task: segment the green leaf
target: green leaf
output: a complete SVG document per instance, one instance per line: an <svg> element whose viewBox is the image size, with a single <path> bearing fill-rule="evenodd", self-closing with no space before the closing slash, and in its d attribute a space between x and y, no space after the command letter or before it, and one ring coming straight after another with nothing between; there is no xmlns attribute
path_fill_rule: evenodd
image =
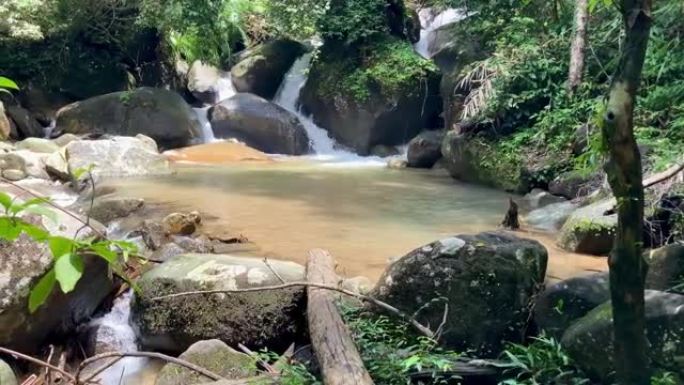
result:
<svg viewBox="0 0 684 385"><path fill-rule="evenodd" d="M47 218L56 225L58 222L58 218L57 214L53 211L45 207L41 206L29 206L31 207L27 207L24 211L25 212L42 216Z"/></svg>
<svg viewBox="0 0 684 385"><path fill-rule="evenodd" d="M7 217L0 217L0 238L9 241L13 241L17 239L21 235L22 231L21 221L16 220L15 218Z"/></svg>
<svg viewBox="0 0 684 385"><path fill-rule="evenodd" d="M9 212L14 215L16 215L26 210L31 207L43 204L50 201L48 198L40 197L38 198L33 198L26 201L21 204L10 207Z"/></svg>
<svg viewBox="0 0 684 385"><path fill-rule="evenodd" d="M117 262L118 253L110 249L109 242L99 242L92 245L91 250L97 255L104 259L111 264Z"/></svg>
<svg viewBox="0 0 684 385"><path fill-rule="evenodd" d="M30 313L34 313L46 300L52 291L55 285L56 280L55 271L54 269L50 269L39 281L33 288L30 293L29 297L29 301L28 305Z"/></svg>
<svg viewBox="0 0 684 385"><path fill-rule="evenodd" d="M53 258L58 259L64 255L72 253L75 249L76 243L74 240L68 238L57 236L55 236L50 238L48 242Z"/></svg>
<svg viewBox="0 0 684 385"><path fill-rule="evenodd" d="M59 283L61 288L64 293L68 293L72 291L83 274L84 266L82 258L75 254L70 253L63 255L56 260L54 267L56 279Z"/></svg>
<svg viewBox="0 0 684 385"><path fill-rule="evenodd" d="M0 205L2 205L5 209L5 211L8 211L13 204L13 200L12 197L7 194L3 192L0 192Z"/></svg>
<svg viewBox="0 0 684 385"><path fill-rule="evenodd" d="M90 164L90 165L78 168L72 172L73 177L77 180L81 179L81 177L87 173L91 173L95 166L94 164Z"/></svg>
<svg viewBox="0 0 684 385"><path fill-rule="evenodd" d="M19 88L18 85L12 80L8 78L0 76L0 88L10 89L17 90L18 92Z"/></svg>
<svg viewBox="0 0 684 385"><path fill-rule="evenodd" d="M49 232L37 226L33 225L29 223L23 222L22 227L21 225L23 231L35 241L39 242L43 242L49 238L50 236Z"/></svg>

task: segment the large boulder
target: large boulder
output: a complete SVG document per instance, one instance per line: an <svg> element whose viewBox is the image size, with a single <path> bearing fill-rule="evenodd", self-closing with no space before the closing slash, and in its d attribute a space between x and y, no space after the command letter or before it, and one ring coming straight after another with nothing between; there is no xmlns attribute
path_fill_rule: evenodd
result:
<svg viewBox="0 0 684 385"><path fill-rule="evenodd" d="M684 244L672 244L646 252L644 256L649 266L648 273L646 279L646 287L650 289L666 291L671 289L676 286L681 285L684 281ZM684 291L679 288L678 292Z"/></svg>
<svg viewBox="0 0 684 385"><path fill-rule="evenodd" d="M213 66L197 60L192 65L187 73L188 83L187 87L188 89L196 99L206 104L216 104L219 100L219 82L221 75L220 70Z"/></svg>
<svg viewBox="0 0 684 385"><path fill-rule="evenodd" d="M234 138L244 142L249 146L264 152L291 155L301 155L311 152L309 139L305 129L296 115L279 106L253 94L239 93L223 101L209 110L209 119L215 136L219 138Z"/></svg>
<svg viewBox="0 0 684 385"><path fill-rule="evenodd" d="M606 199L581 208L572 213L563 226L559 235L558 244L562 249L578 253L597 255L607 255L612 248L613 243L617 226L617 214L610 213L616 205L615 199Z"/></svg>
<svg viewBox="0 0 684 385"><path fill-rule="evenodd" d="M24 234L12 242L0 241L0 345L29 353L36 352L47 337L51 335L73 332L78 324L88 319L114 288L114 284L108 270L108 264L100 258L84 256L84 273L74 290L68 294L62 293L60 289L55 288L42 306L33 313L29 313L28 302L30 291L52 267L53 257L47 244L35 242ZM53 210L58 219L55 223L45 217L29 216L24 218L48 230L54 235L72 238L78 233L79 237L87 237L93 235L90 231L79 231L83 224L64 212ZM12 188L6 185L0 185L3 191L14 193ZM104 230L97 222L91 221L92 225Z"/></svg>
<svg viewBox="0 0 684 385"><path fill-rule="evenodd" d="M5 385L17 385L18 383L16 376L14 372L10 366L4 361L0 358L0 384Z"/></svg>
<svg viewBox="0 0 684 385"><path fill-rule="evenodd" d="M524 218L526 224L537 229L555 232L559 230L574 211L575 212L579 205L570 201L566 201L564 202L552 203L530 211Z"/></svg>
<svg viewBox="0 0 684 385"><path fill-rule="evenodd" d="M409 142L407 154L408 166L416 168L432 168L438 160L442 158L441 147L445 132L441 131L426 131L417 136Z"/></svg>
<svg viewBox="0 0 684 385"><path fill-rule="evenodd" d="M9 140L11 132L11 127L10 122L6 114L3 102L0 100L0 141Z"/></svg>
<svg viewBox="0 0 684 385"><path fill-rule="evenodd" d="M648 343L648 353L653 368L663 369L679 373L684 373L684 368L680 358L684 353L684 296L656 291L647 291L645 297L645 320ZM610 302L606 302L590 312L571 326L564 334L562 340L562 345L577 365L587 373L599 379L604 383L612 383L611 378L614 371L613 358L613 324L612 307Z"/></svg>
<svg viewBox="0 0 684 385"><path fill-rule="evenodd" d="M306 47L300 43L287 39L277 39L263 44L253 49L238 63L231 69L233 84L238 92L252 93L267 99L273 99L285 75L297 58L306 52Z"/></svg>
<svg viewBox="0 0 684 385"><path fill-rule="evenodd" d="M603 182L604 175L601 173L597 173L589 175L575 171L570 171L559 175L549 183L549 190L552 194L562 196L569 199L573 199L587 196L597 189L600 188Z"/></svg>
<svg viewBox="0 0 684 385"><path fill-rule="evenodd" d="M151 137L163 148L186 147L201 137L201 127L196 114L188 104L176 93L168 90L151 88L140 88L132 91L119 92L102 95L68 105L58 111L56 133L65 133L100 135L104 134L130 136L141 134Z"/></svg>
<svg viewBox="0 0 684 385"><path fill-rule="evenodd" d="M5 111L7 115L13 122L16 128L17 134L17 139L21 139L29 137L43 137L45 133L44 129L40 123L35 119L29 111L18 105L5 105Z"/></svg>
<svg viewBox="0 0 684 385"><path fill-rule="evenodd" d="M317 59L311 67L308 79L299 96L303 109L312 116L317 125L324 128L340 143L353 149L360 154L367 155L375 145L396 145L405 144L424 129L440 126L439 115L441 111L438 82L440 77L433 64L417 55L406 41L387 39L359 48L345 48L332 44L324 45Z"/></svg>
<svg viewBox="0 0 684 385"><path fill-rule="evenodd" d="M240 379L256 375L256 368L254 359L243 353L236 351L220 340L212 340L200 341L190 346L179 358L212 372L226 379ZM204 383L207 378L191 370L175 364L169 363L164 366L160 372L156 380L155 385L187 385Z"/></svg>
<svg viewBox="0 0 684 385"><path fill-rule="evenodd" d="M519 238L505 233L483 233L476 235L462 235L444 239L416 249L392 264L385 272L372 293L373 296L392 305L409 314L416 312L416 319L424 325L439 325L446 320L440 341L460 351L472 351L476 356L495 357L501 352L505 341L522 342L526 333L531 303L544 280L548 258L546 249L536 241Z"/></svg>
<svg viewBox="0 0 684 385"><path fill-rule="evenodd" d="M149 138L137 137L112 137L114 138L88 141L77 141L69 143L66 147L65 154L69 172L73 175L80 169L93 167L92 172L95 177L115 177L134 176L167 174L171 173L168 161L158 152L153 144L149 142Z"/></svg>
<svg viewBox="0 0 684 385"><path fill-rule="evenodd" d="M138 283L141 290L135 298L132 308L132 319L138 330L140 341L145 348L180 353L197 341L209 339L219 339L234 347L241 343L253 349L266 347L277 350L286 348L299 337L304 330L305 291L300 287L274 291L201 295L154 300L155 297L196 290L227 290L252 288L280 284L280 280L260 258L238 257L230 255L208 254L186 254L174 257L144 274ZM269 264L285 281L300 281L304 279L304 268L296 263L270 260Z"/></svg>

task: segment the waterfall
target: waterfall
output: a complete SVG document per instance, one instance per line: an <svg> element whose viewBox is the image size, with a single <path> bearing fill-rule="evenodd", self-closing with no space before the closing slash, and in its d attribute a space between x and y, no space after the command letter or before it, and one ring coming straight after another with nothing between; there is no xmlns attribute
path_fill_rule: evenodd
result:
<svg viewBox="0 0 684 385"><path fill-rule="evenodd" d="M202 130L202 143L208 143L217 141L214 135L208 116L208 112L211 106L202 106L204 107L194 108L194 110L200 123ZM234 87L230 72L223 72L216 84L218 99L219 102L234 96L237 92Z"/></svg>
<svg viewBox="0 0 684 385"><path fill-rule="evenodd" d="M132 291L130 291L115 300L114 305L110 312L98 319L91 321L90 325L99 328L97 335L97 343L114 349L121 352L133 352L138 351L135 332L129 324L130 310L130 305L132 297ZM98 375L97 379L104 385L118 385L127 382L120 380L133 376L145 368L149 361L144 358L127 357L122 359L118 362Z"/></svg>
<svg viewBox="0 0 684 385"><path fill-rule="evenodd" d="M419 16L421 24L420 39L414 46L416 52L425 58L430 59L434 54L432 45L435 38L435 33L438 29L447 25L452 24L464 19L468 15L464 9L458 9L450 8L438 13L432 8L424 8L419 11Z"/></svg>

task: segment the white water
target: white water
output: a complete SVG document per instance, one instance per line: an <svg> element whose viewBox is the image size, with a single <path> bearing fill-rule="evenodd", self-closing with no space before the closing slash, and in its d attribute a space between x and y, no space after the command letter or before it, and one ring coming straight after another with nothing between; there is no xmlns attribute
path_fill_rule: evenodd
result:
<svg viewBox="0 0 684 385"><path fill-rule="evenodd" d="M217 141L208 118L208 111L212 106L204 106L199 108L194 108L198 119L202 128L202 143L209 143ZM216 85L219 102L234 96L237 92L234 87L230 72L223 72Z"/></svg>
<svg viewBox="0 0 684 385"><path fill-rule="evenodd" d="M332 165L338 165L346 167L353 166L384 166L387 162L378 157L363 157L343 149L329 136L327 131L315 124L311 118L303 114L299 106L299 95L307 80L313 53L306 53L296 60L286 75L273 101L297 116L304 127L311 142L315 155L310 158L328 163Z"/></svg>
<svg viewBox="0 0 684 385"><path fill-rule="evenodd" d="M98 319L91 321L91 326L100 326L97 335L98 342L121 352L133 352L138 351L135 332L129 323L130 311L130 304L132 297L132 292L129 292L116 299L114 305L109 313ZM97 379L104 385L113 385L126 384L126 379L134 376L146 367L148 360L144 358L127 357L122 359L111 367L100 374Z"/></svg>
<svg viewBox="0 0 684 385"><path fill-rule="evenodd" d="M458 9L450 8L438 14L433 8L424 8L419 11L419 16L421 24L420 40L414 45L416 52L425 58L431 58L435 53L431 46L435 38L435 31L444 26L455 23L462 20L467 17L466 11L462 9Z"/></svg>

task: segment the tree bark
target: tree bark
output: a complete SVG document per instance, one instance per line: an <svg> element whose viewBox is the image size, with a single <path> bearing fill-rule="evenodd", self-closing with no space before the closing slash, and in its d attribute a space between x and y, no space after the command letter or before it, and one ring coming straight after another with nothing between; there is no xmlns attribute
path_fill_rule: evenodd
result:
<svg viewBox="0 0 684 385"><path fill-rule="evenodd" d="M641 160L633 130L633 111L647 47L651 23L651 0L622 0L619 5L624 24L625 33L619 65L611 85L608 102L602 124L602 135L609 154L609 159L606 166L609 182L617 201L618 224L614 246L609 258L611 298L613 311L614 337L614 353L613 358L618 383L622 385L649 385L650 377L645 330L644 301L644 284L647 266L642 256L642 235L644 208L644 192L642 182Z"/></svg>
<svg viewBox="0 0 684 385"><path fill-rule="evenodd" d="M574 93L577 88L581 85L584 68L587 33L588 11L588 0L576 0L574 27L574 33L571 50L568 79L568 90L570 94Z"/></svg>
<svg viewBox="0 0 684 385"><path fill-rule="evenodd" d="M322 372L323 381L325 385L373 385L373 381L366 370L351 336L338 311L333 294L329 291L318 288L310 287L307 289L308 297L307 313L311 343ZM334 260L330 254L322 250L312 250L307 261L307 278L309 282L328 285L338 285L338 278L334 270Z"/></svg>

